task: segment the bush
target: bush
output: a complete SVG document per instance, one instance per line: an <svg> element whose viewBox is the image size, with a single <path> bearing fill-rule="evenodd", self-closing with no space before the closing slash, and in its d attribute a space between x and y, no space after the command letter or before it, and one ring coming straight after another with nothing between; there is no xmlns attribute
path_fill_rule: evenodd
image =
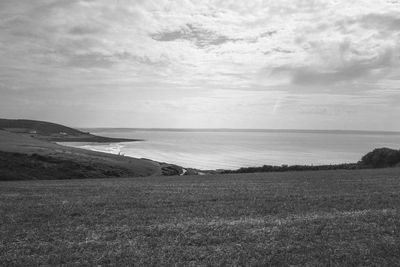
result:
<svg viewBox="0 0 400 267"><path fill-rule="evenodd" d="M380 149L375 149L371 152L367 153L366 155L362 157L361 162L363 164L367 166L375 168L390 167L397 165L400 161L400 151L398 150L391 149L387 148L378 148Z"/></svg>

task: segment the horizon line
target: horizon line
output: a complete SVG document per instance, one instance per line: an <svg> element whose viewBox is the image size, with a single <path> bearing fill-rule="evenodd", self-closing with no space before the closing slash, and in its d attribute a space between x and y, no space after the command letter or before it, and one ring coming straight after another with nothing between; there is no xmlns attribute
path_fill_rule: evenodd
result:
<svg viewBox="0 0 400 267"><path fill-rule="evenodd" d="M181 128L153 127L76 127L79 129L112 130L110 129L119 130L139 130L162 131L194 131L205 132L209 131L218 132L322 132L328 133L326 132L347 133L377 133L396 134L400 134L400 130L364 130L356 129L352 130L344 129L309 129L277 128L193 128L187 127Z"/></svg>

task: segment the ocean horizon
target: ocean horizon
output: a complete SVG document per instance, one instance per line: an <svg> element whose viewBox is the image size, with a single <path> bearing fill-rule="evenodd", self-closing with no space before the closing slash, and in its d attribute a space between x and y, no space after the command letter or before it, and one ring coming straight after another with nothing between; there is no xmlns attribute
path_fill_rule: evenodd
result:
<svg viewBox="0 0 400 267"><path fill-rule="evenodd" d="M398 149L400 145L400 132L390 131L335 130L271 129L200 129L186 128L182 129L172 128L79 128L93 134L116 138L129 138L143 140L134 142L108 143L62 143L65 145L97 151L153 160L161 162L176 164L186 168L193 168L205 170L226 169L237 169L243 167L252 167L266 165L312 165L354 163L360 160L362 156L375 148L386 147Z"/></svg>
<svg viewBox="0 0 400 267"><path fill-rule="evenodd" d="M138 131L154 131L191 132L289 132L320 133L337 133L350 134L354 133L365 134L379 134L396 135L400 135L400 131L392 130L364 130L354 129L350 130L342 129L285 129L263 128L169 128L145 127L141 128L131 127L74 127L82 131L94 133L95 132L108 132L133 130Z"/></svg>

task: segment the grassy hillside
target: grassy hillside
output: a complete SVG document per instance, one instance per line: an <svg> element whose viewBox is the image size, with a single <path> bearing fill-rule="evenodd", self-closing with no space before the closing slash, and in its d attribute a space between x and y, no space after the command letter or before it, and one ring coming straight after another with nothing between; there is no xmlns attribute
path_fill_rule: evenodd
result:
<svg viewBox="0 0 400 267"><path fill-rule="evenodd" d="M24 129L28 131L36 131L42 134L46 135L57 134L61 132L65 132L69 135L79 135L84 133L78 130L61 125L53 123L41 121L29 120L17 119L19 120L5 119L0 119L0 128L7 129L13 129L23 131Z"/></svg>
<svg viewBox="0 0 400 267"><path fill-rule="evenodd" d="M117 179L48 181L2 182L0 188L0 266L70 265L159 266L290 266L400 266L400 168L370 170L297 172L218 175L210 176L152 177L129 179Z"/></svg>
<svg viewBox="0 0 400 267"><path fill-rule="evenodd" d="M12 133L0 130L0 180L52 179L92 178L111 177L119 177L142 176L157 175L162 173L162 167L159 163L148 160L127 157L75 148L67 147L21 134Z"/></svg>
<svg viewBox="0 0 400 267"><path fill-rule="evenodd" d="M137 141L137 139L113 138L103 137L94 135L61 125L49 122L42 121L28 120L22 120L0 119L0 129L15 133L26 134L39 139L50 141L66 142L70 141L75 142L81 141L88 142L118 142L133 141Z"/></svg>

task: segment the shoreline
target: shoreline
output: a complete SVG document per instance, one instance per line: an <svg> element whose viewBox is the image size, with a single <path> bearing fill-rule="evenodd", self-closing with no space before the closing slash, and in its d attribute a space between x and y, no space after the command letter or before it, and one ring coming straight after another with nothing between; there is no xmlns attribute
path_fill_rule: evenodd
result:
<svg viewBox="0 0 400 267"><path fill-rule="evenodd" d="M248 165L250 164L237 165L234 167L229 168L225 167L195 167L189 164L180 163L175 160L168 161L167 159L163 158L157 158L158 153L153 154L154 158L150 155L138 156L139 155L130 154L128 150L122 151L124 148L124 144L128 143L130 142L111 142L107 143L85 142L56 142L61 145L93 151L129 157L142 159L146 159L158 162L169 162L169 164L177 165L183 167L181 168L196 170L202 172L207 172L220 173L226 171L235 171L240 169L249 168L260 168L264 166L272 166L276 167L289 166L289 167L296 166L312 167L325 166L348 165L356 164L356 162L351 160L339 162L315 163L279 163L277 164L273 163L265 164L265 161L262 161L258 164ZM359 160L363 154L360 153ZM70 145L69 143L73 144L75 145ZM108 143L109 147L106 146ZM224 165L223 163L220 165Z"/></svg>
<svg viewBox="0 0 400 267"><path fill-rule="evenodd" d="M152 161L162 164L176 170L180 171L179 175L203 175L230 174L253 173L287 172L292 171L315 171L338 170L355 170L368 169L383 168L381 167L373 167L362 161L362 157L358 162L343 163L321 164L313 165L315 164L292 164L270 165L262 164L264 165L245 167L241 167L234 169L203 169L184 166L172 163L168 163L161 161L156 160L149 158L142 158L141 159ZM86 148L80 148L90 151L96 151L109 154L114 155L131 158L135 158L136 157L126 156L120 152L116 154L99 150L90 149ZM399 162L396 166L383 166L386 167L396 167L400 166L400 157ZM380 148L368 153L367 155L372 153L377 150L384 149L388 148Z"/></svg>
<svg viewBox="0 0 400 267"><path fill-rule="evenodd" d="M23 134L18 134L0 130L0 180L23 180L46 179L99 178L130 177L162 175L162 166L158 163L153 161L120 156L108 153L99 152L67 146L63 146L51 141L42 140Z"/></svg>
<svg viewBox="0 0 400 267"><path fill-rule="evenodd" d="M61 125L41 121L21 120L10 120L0 119L0 149L2 160L0 171L0 180L8 175L9 179L54 179L130 177L160 175L164 176L177 175L231 174L240 173L273 172L302 171L331 170L349 170L400 166L400 151L386 148L376 149L365 155L357 163L307 164L289 164L273 165L257 164L247 167L227 168L196 168L188 164L173 163L173 158L165 154L163 159L144 155L143 157L125 156L117 146L116 150L107 151L95 149L90 149L90 144L110 144L122 145L127 142L145 141L143 139L129 138L118 138L106 137L77 130ZM88 147L71 146L72 143L89 143ZM212 158L208 159L217 162L225 158ZM203 154L199 152L202 157L207 157L208 154ZM301 151L295 156L301 158ZM170 153L175 153L171 147ZM256 160L264 160L262 157ZM15 159L10 161L9 157Z"/></svg>

